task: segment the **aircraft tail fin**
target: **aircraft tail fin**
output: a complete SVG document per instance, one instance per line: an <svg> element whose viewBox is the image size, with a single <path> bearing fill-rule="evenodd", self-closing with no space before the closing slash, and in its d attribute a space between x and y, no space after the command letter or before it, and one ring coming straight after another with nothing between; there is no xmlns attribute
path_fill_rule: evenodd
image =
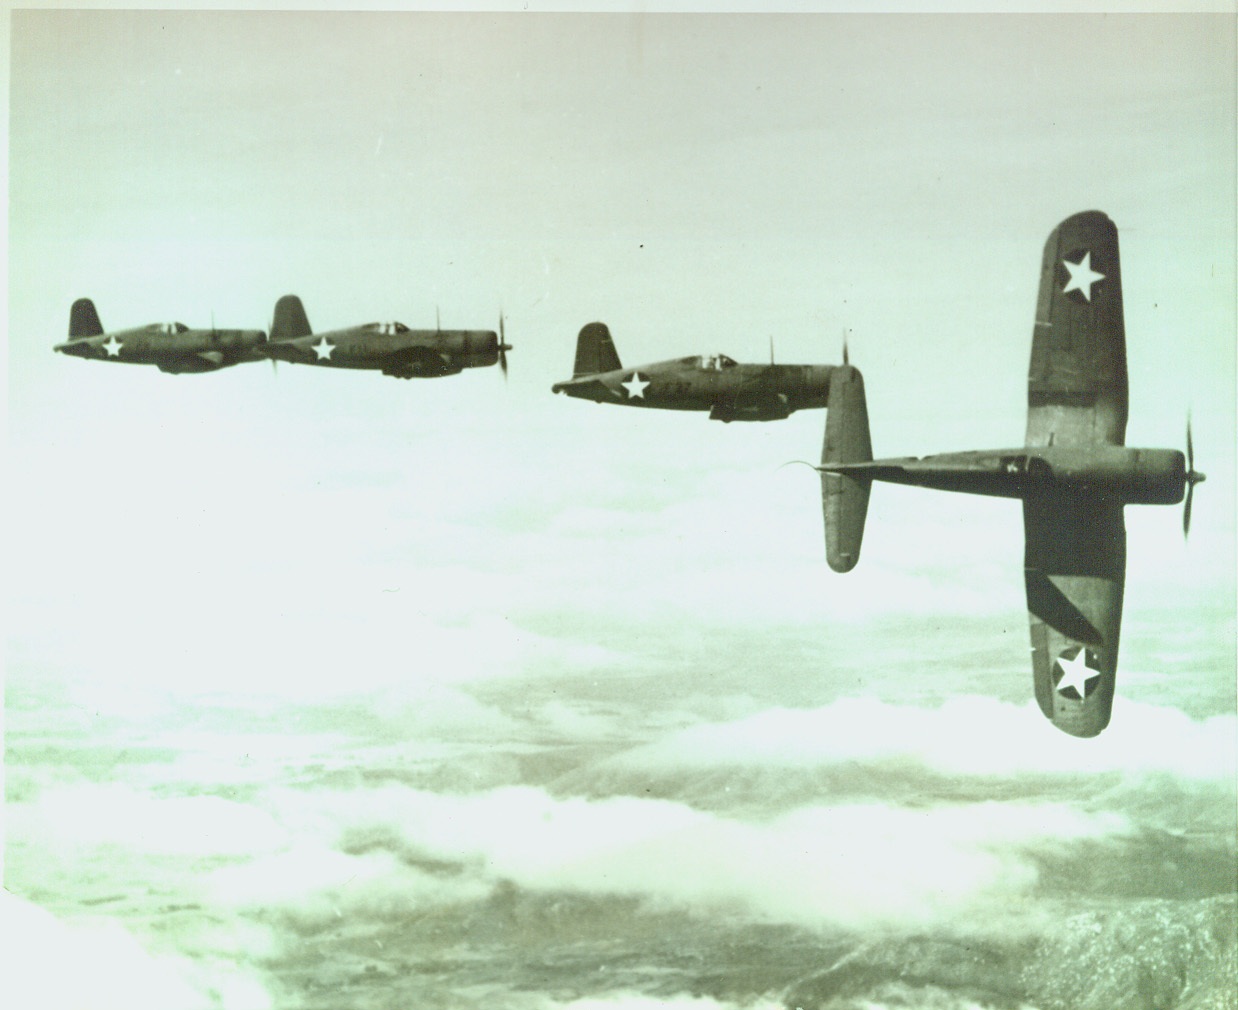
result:
<svg viewBox="0 0 1238 1010"><path fill-rule="evenodd" d="M282 339L293 339L311 335L312 331L302 303L298 296L289 294L282 297L277 301L271 326L270 339L274 341Z"/></svg>
<svg viewBox="0 0 1238 1010"><path fill-rule="evenodd" d="M77 299L72 305L68 334L70 338L102 335L104 331L92 300L88 298Z"/></svg>
<svg viewBox="0 0 1238 1010"><path fill-rule="evenodd" d="M586 324L579 332L577 344L573 378L619 370L622 366L609 330L605 324L600 322Z"/></svg>
<svg viewBox="0 0 1238 1010"><path fill-rule="evenodd" d="M853 569L858 561L871 489L872 479L846 470L846 464L865 463L872 461L872 450L863 380L859 370L849 365L835 367L831 374L828 395L828 408L820 470L827 559L832 570L844 573Z"/></svg>

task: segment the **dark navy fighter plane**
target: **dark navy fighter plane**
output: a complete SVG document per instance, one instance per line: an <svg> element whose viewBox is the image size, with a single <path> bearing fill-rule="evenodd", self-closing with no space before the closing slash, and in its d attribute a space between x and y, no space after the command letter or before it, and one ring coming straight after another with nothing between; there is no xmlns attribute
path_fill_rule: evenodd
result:
<svg viewBox="0 0 1238 1010"><path fill-rule="evenodd" d="M710 419L725 421L764 421L787 418L794 410L826 407L832 365L788 365L739 363L725 355L686 357L623 369L607 325L596 321L583 327L578 336L573 378L553 385L551 391L597 402L640 407L682 410L708 410Z"/></svg>
<svg viewBox="0 0 1238 1010"><path fill-rule="evenodd" d="M505 342L501 316L499 333L486 330L415 330L399 322L377 322L316 334L311 329L302 303L295 294L280 297L275 307L270 339L262 352L272 359L327 367L380 370L383 374L403 379L438 377L460 373L464 368L485 367L498 363L505 376L507 371L506 351L513 349Z"/></svg>
<svg viewBox="0 0 1238 1010"><path fill-rule="evenodd" d="M1029 372L1026 445L1014 448L873 460L862 376L854 367L835 369L830 381L830 404L820 467L828 564L836 571L849 572L858 561L871 484L876 481L1022 499L1025 530L1025 583L1030 625L1035 695L1045 715L1065 732L1085 738L1099 734L1109 722L1114 691L1124 587L1126 540L1123 511L1127 504L1175 504L1185 499L1184 532L1189 529L1193 488L1206 477L1194 469L1189 422L1186 451L1128 448L1124 444L1128 410L1128 385L1117 228L1105 214L1091 210L1068 218L1053 231L1045 245Z"/></svg>
<svg viewBox="0 0 1238 1010"><path fill-rule="evenodd" d="M211 372L240 363L264 360L260 350L266 339L266 334L260 330L212 329L192 329L180 322L158 323L105 334L94 304L89 298L75 301L71 308L68 341L55 345L55 351L82 358L140 364L154 364L162 371L175 374Z"/></svg>

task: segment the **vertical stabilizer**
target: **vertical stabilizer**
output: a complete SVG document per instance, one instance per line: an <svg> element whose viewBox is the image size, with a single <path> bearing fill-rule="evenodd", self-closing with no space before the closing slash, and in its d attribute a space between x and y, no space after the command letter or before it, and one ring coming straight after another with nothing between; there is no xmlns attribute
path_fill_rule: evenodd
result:
<svg viewBox="0 0 1238 1010"><path fill-rule="evenodd" d="M842 472L832 472L827 468L836 464L864 463L873 460L863 379L859 370L849 365L834 367L831 374L828 397L828 408L821 462L822 501L828 564L834 571L849 572L858 561L871 488L871 479Z"/></svg>
<svg viewBox="0 0 1238 1010"><path fill-rule="evenodd" d="M71 307L69 330L69 338L85 337L102 335L104 331L93 303L90 298L83 298L74 302Z"/></svg>
<svg viewBox="0 0 1238 1010"><path fill-rule="evenodd" d="M270 336L270 340L293 339L313 335L301 299L295 295L285 295L278 300L275 307Z"/></svg>
<svg viewBox="0 0 1238 1010"><path fill-rule="evenodd" d="M598 374L618 370L622 367L609 330L605 323L594 322L586 325L579 331L576 353L573 378Z"/></svg>

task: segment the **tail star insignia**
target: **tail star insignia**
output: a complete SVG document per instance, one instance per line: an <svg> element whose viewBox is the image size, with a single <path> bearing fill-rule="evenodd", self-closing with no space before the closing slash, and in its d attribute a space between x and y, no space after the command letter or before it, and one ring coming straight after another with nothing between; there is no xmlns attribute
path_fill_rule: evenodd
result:
<svg viewBox="0 0 1238 1010"><path fill-rule="evenodd" d="M649 380L642 380L638 372L634 372L632 378L625 382L619 383L624 387L627 392L629 399L644 398L644 390L651 384Z"/></svg>
<svg viewBox="0 0 1238 1010"><path fill-rule="evenodd" d="M1091 302L1091 289L1093 285L1104 279L1105 275L1092 269L1090 260L1091 254L1088 250L1077 264L1064 259L1063 264L1070 276L1068 281L1062 290L1063 295L1076 290L1082 294L1085 300Z"/></svg>
<svg viewBox="0 0 1238 1010"><path fill-rule="evenodd" d="M334 349L334 345L329 343L324 336L317 344L311 345L317 356L317 360L329 360Z"/></svg>
<svg viewBox="0 0 1238 1010"><path fill-rule="evenodd" d="M1086 697L1088 684L1100 676L1100 671L1089 664L1089 658L1095 663L1096 657L1083 647L1076 647L1076 654L1070 658L1066 658L1068 650L1060 654L1055 664L1061 672L1061 676L1056 685L1057 693L1064 694L1072 688L1080 700Z"/></svg>
<svg viewBox="0 0 1238 1010"><path fill-rule="evenodd" d="M119 357L119 353L123 343L112 336L108 341L101 345L110 357Z"/></svg>

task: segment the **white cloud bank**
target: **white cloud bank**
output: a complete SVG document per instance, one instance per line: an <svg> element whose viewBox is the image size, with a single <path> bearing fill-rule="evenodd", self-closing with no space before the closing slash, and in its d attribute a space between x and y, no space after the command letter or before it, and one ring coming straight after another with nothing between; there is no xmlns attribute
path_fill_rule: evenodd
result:
<svg viewBox="0 0 1238 1010"><path fill-rule="evenodd" d="M79 922L64 921L36 905L6 892L0 898L0 924L4 928L5 968L0 990L7 1006L33 1010L264 1010L274 1005L269 993L256 979L225 963L149 952L115 920L95 918Z"/></svg>
<svg viewBox="0 0 1238 1010"><path fill-rule="evenodd" d="M1195 721L1179 710L1116 699L1112 724L1099 738L1083 740L1062 733L1045 720L1034 703L1014 705L983 696L964 696L932 708L891 704L868 698L844 699L813 710L774 708L735 721L694 726L618 756L611 763L619 767L656 773L671 769L764 768L806 769L856 762L913 761L941 774L982 778L1026 774L1091 774L1103 772L1162 772L1193 780L1233 781L1238 745L1238 718L1228 714Z"/></svg>
<svg viewBox="0 0 1238 1010"><path fill-rule="evenodd" d="M203 880L203 901L243 909L282 905L293 915L315 914L315 895L327 894L339 913L375 914L376 894L385 890L406 910L443 900L480 897L479 889L506 879L525 889L639 897L706 914L728 911L757 919L813 926L928 925L999 907L1029 895L1038 881L1037 858L1076 844L1121 838L1133 829L1118 815L1085 813L1059 803L989 803L904 809L874 803L805 807L771 819L745 820L700 811L679 802L622 797L597 800L555 798L540 788L511 787L465 796L441 795L395 786L363 791L285 795L286 814L317 825L321 845L366 837L371 849L359 857L289 848L242 869L221 870ZM420 866L458 866L458 874L438 881Z"/></svg>

